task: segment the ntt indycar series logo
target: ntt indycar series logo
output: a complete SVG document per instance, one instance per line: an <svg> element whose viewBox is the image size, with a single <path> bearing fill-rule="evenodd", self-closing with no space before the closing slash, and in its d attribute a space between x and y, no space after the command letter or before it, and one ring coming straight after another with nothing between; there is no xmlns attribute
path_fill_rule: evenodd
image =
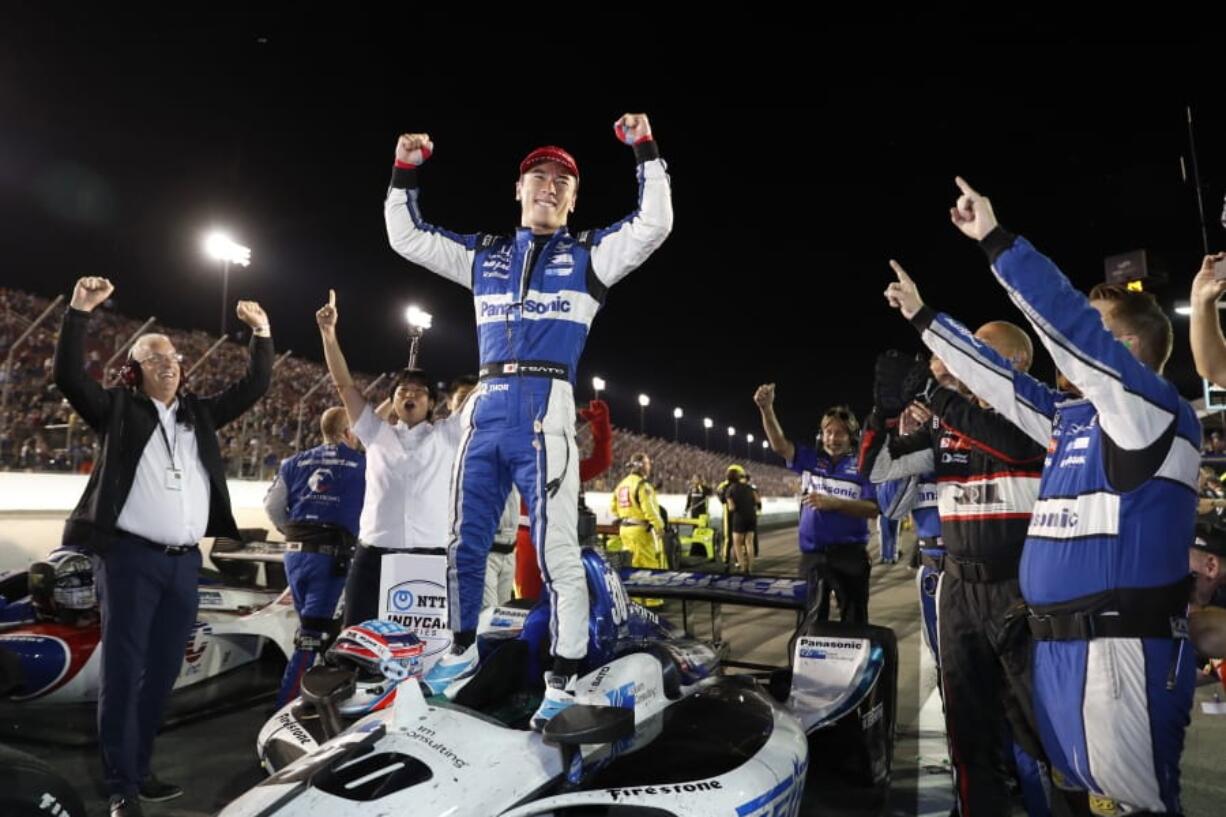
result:
<svg viewBox="0 0 1226 817"><path fill-rule="evenodd" d="M450 647L450 633L447 627L447 602L446 589L439 583L421 579L413 579L399 584L391 588L388 593L386 618L409 629L425 642L425 656L435 655Z"/></svg>
<svg viewBox="0 0 1226 817"><path fill-rule="evenodd" d="M567 299L559 296L551 300L544 301L529 299L522 303L522 313L529 315L566 314L572 312L573 304ZM481 307L481 318L501 317L513 314L521 305L517 303L498 303L482 302Z"/></svg>

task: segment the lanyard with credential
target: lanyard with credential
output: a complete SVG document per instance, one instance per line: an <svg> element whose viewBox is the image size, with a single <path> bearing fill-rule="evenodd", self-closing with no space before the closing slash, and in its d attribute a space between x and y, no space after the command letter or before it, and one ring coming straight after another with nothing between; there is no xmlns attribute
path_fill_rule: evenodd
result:
<svg viewBox="0 0 1226 817"><path fill-rule="evenodd" d="M176 463L176 458L178 431L178 425L172 417L173 431L173 438L169 438L159 415L157 426L159 433L166 449L170 460L170 465L166 473L166 489L177 491L182 490L182 474Z"/></svg>
<svg viewBox="0 0 1226 817"><path fill-rule="evenodd" d="M177 470L175 459L177 448L178 427L177 422L172 422L174 428L173 439L167 436L164 426L159 416L158 427L160 435L168 454L171 464L171 468Z"/></svg>

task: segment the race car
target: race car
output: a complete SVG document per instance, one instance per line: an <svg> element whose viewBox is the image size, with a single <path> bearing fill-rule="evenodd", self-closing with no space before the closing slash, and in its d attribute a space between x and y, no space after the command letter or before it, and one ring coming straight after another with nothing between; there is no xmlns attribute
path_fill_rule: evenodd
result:
<svg viewBox="0 0 1226 817"><path fill-rule="evenodd" d="M409 813L423 817L566 815L796 815L813 787L806 786L811 757L858 767L868 785L888 783L892 748L897 659L891 630L852 627L803 621L794 640L791 664L764 674L722 674L719 653L709 644L685 636L628 600L628 589L596 550L584 549L583 558L592 600L592 655L578 684L577 703L550 722L541 735L528 730L527 721L541 695L542 650L549 641L533 622L546 602L528 612L498 608L488 613L479 643L483 656L478 672L457 690L429 698L413 677L397 683L392 704L349 722L339 711L360 687L360 676L344 665L315 667L303 680L303 700L277 713L258 738L262 760L275 773L222 810L222 817L280 817Z"/></svg>
<svg viewBox="0 0 1226 817"><path fill-rule="evenodd" d="M616 573L598 550L585 547L582 558L588 582L590 605L588 654L582 669L595 670L623 653L656 651L678 655L684 668L681 676L690 684L707 677L718 668L718 656L707 644L678 637L665 620L626 597ZM494 692L481 691L482 705L511 727L527 727L527 719L539 703L542 690L539 680L549 661L541 647L549 642L550 603L547 596L530 608L504 605L483 610L478 626L478 647L484 664L504 667L501 676L488 671L461 700L473 701L474 690L486 690L496 677L500 684ZM406 649L407 632L390 622L367 622L342 632L327 652L325 665L349 671L354 681L343 697L333 692L340 719L350 722L391 704L402 682L421 672L405 672L396 651ZM262 765L272 773L334 735L322 724L318 707L307 699L288 703L267 722L257 742ZM320 676L320 667L307 672Z"/></svg>
<svg viewBox="0 0 1226 817"><path fill-rule="evenodd" d="M96 704L100 681L100 625L90 557L75 550L58 550L42 562L33 563L27 572L5 575L0 582L0 651L16 659L20 682L0 699L0 734L66 744L85 744L96 740ZM183 661L167 711L167 722L177 722L260 693L274 694L286 659L292 652L297 620L288 591L232 585L203 576L199 583L199 615L185 645Z"/></svg>
<svg viewBox="0 0 1226 817"><path fill-rule="evenodd" d="M6 817L69 817L86 814L82 798L70 783L45 762L27 753L8 746L0 745L0 813ZM20 670L16 657L9 653L0 652L0 696L9 693L20 683Z"/></svg>
<svg viewBox="0 0 1226 817"><path fill-rule="evenodd" d="M700 557L708 561L716 561L721 551L723 537L721 532L711 527L709 515L704 513L696 517L683 517L671 519L671 523L677 527L681 555L687 557Z"/></svg>

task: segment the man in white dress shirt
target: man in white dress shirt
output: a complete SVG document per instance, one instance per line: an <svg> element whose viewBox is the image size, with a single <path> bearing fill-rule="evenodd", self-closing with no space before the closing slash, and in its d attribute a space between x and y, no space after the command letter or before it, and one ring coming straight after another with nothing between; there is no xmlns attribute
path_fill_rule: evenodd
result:
<svg viewBox="0 0 1226 817"><path fill-rule="evenodd" d="M180 787L157 780L149 771L153 741L196 622L198 573L202 559L196 544L204 536L239 537L231 510L216 431L242 414L266 392L271 376L273 349L267 316L256 302L239 301L237 316L254 330L246 376L218 395L202 399L182 389L181 358L168 336L146 334L134 342L116 387L104 388L85 372L85 349L90 313L110 296L114 287L104 278L88 277L78 280L57 341L54 365L56 385L101 441L101 455L79 503L65 524L64 545L92 551L101 610L101 683L98 706L99 740L112 817L140 817L140 800L165 801L182 795Z"/></svg>
<svg viewBox="0 0 1226 817"><path fill-rule="evenodd" d="M409 369L400 376L393 391L392 407L396 420L394 424L382 419L354 382L336 336L338 314L334 291L329 291L329 303L316 312L328 368L356 435L366 449L366 490L360 522L359 540L349 572L344 595L344 627L378 617L381 564L383 556L408 551L444 553L447 541L449 486L460 437L460 410L438 423L429 422L438 394L424 372Z"/></svg>

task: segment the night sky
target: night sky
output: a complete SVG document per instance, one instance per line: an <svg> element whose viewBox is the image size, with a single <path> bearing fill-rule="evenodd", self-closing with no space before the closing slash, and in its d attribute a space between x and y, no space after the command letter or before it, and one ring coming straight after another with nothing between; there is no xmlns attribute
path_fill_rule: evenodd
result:
<svg viewBox="0 0 1226 817"><path fill-rule="evenodd" d="M1184 299L1202 253L1195 186L1181 177L1180 157L1190 160L1185 105L1193 106L1210 245L1226 246L1221 220L1226 180L1226 40L1220 19L1135 20L1130 27L1030 17L988 25L881 12L871 21L804 22L792 16L658 22L637 5L601 5L602 20L584 23L580 6L555 6L555 15L519 22L391 9L312 18L291 7L257 16L209 11L158 17L81 12L44 15L33 5L7 4L0 14L0 283L52 296L84 274L108 275L117 285L116 307L132 317L154 314L167 325L217 331L221 292L219 268L199 251L206 229L222 225L253 250L253 264L231 272L231 297L258 298L269 312L278 346L320 359L312 312L337 288L342 342L353 368L374 372L404 365L403 308L412 300L435 314L422 361L442 379L477 367L471 295L396 256L386 244L381 207L398 132L428 130L437 150L421 174L426 218L457 231L508 231L519 222L513 190L519 158L538 144L562 144L578 159L582 178L572 228L603 226L625 216L634 202L633 154L614 139L611 124L623 111L646 111L673 177L675 232L649 262L613 288L587 343L576 396L587 399L593 374L606 378L616 425L638 427L637 393L649 393L648 432L672 436L672 407L683 406L682 437L700 443L702 415L712 416L721 448L726 425L761 434L750 396L760 381L778 382L780 416L793 439L810 438L824 406L841 401L868 409L873 355L888 347L918 350L918 337L883 302L890 256L909 268L927 302L973 325L998 317L1019 320L977 249L947 222L958 173L991 198L1002 222L1048 252L1082 290L1102 279L1104 256L1144 248L1171 283L1158 291L1165 304ZM1186 319L1176 318L1176 350L1168 373L1187 397L1200 393L1187 348ZM1052 364L1042 352L1035 373L1050 378Z"/></svg>

